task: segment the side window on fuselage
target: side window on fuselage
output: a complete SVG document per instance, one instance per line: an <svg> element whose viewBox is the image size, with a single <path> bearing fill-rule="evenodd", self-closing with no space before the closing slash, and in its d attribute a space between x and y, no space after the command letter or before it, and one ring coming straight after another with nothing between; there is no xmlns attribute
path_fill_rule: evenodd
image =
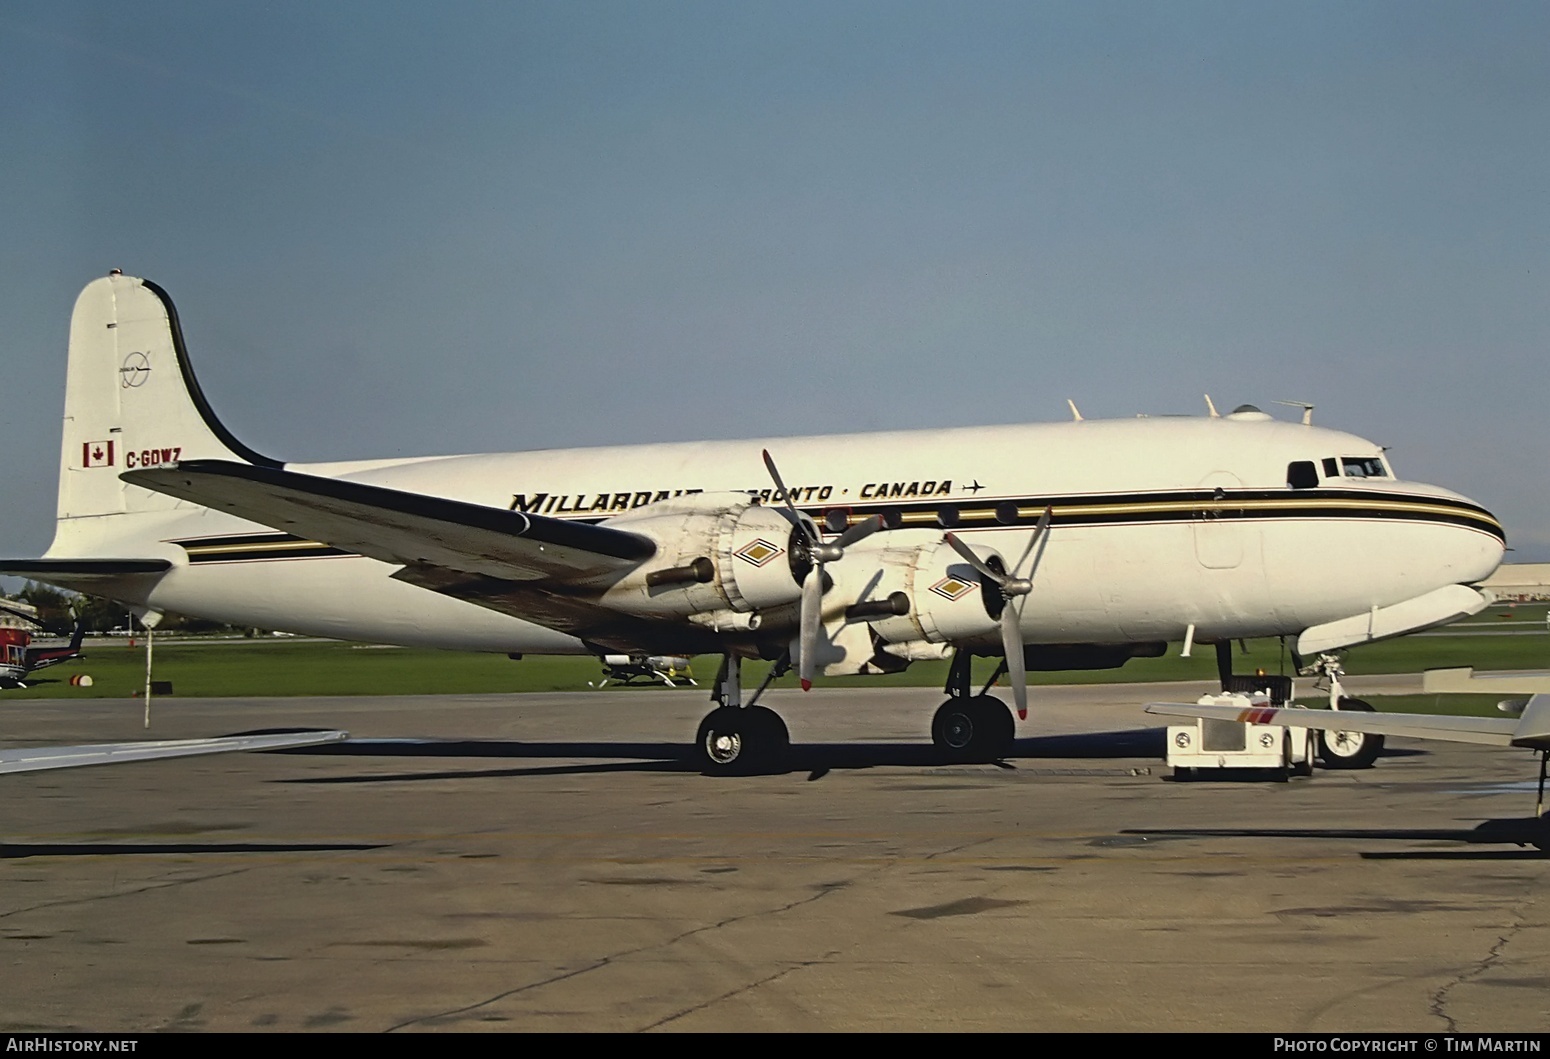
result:
<svg viewBox="0 0 1550 1059"><path fill-rule="evenodd" d="M1294 489L1302 489L1315 488L1319 483L1319 478L1317 470L1312 460L1296 461L1289 464L1287 471L1287 485Z"/></svg>

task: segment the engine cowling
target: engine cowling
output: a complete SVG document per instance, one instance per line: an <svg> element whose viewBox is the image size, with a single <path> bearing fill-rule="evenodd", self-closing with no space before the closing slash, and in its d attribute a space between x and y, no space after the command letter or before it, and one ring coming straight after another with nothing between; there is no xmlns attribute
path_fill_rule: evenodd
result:
<svg viewBox="0 0 1550 1059"><path fill-rule="evenodd" d="M723 630L758 628L758 613L798 602L808 563L804 538L781 511L760 504L743 493L701 493L661 501L602 523L650 537L659 547L652 559L611 584L603 594L603 603L624 612L643 616L687 618Z"/></svg>
<svg viewBox="0 0 1550 1059"><path fill-rule="evenodd" d="M998 589L981 584L980 575L951 548L935 530L896 530L871 538L851 548L844 563L835 565L836 586L825 598L825 618L841 618L846 610L866 612L868 605L888 600L895 593L902 593L910 602L906 613L893 613L879 605L870 609L883 612L862 616L882 644L902 645L923 642L927 644L998 643L998 619L1002 602ZM988 549L975 549L985 556L1001 562L999 555ZM916 654L939 657L940 651L932 650ZM913 657L901 650L896 657Z"/></svg>

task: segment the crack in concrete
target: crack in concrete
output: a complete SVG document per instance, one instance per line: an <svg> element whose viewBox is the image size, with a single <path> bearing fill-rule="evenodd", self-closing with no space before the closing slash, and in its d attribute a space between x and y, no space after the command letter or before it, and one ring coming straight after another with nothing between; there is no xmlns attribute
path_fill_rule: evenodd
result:
<svg viewBox="0 0 1550 1059"><path fill-rule="evenodd" d="M504 991L472 1004L428 1015L418 1016L388 1027L385 1032L393 1032L423 1023L430 1023L467 1014L517 995L574 978L608 966L621 959L657 949L665 948L701 933L715 930L750 919L780 914L817 901L852 884L846 883L822 884L819 892L777 907L730 917L720 921L692 928L665 940L614 953L600 958L585 966Z"/></svg>
<svg viewBox="0 0 1550 1059"><path fill-rule="evenodd" d="M1432 1015L1444 1021L1447 1033L1458 1033L1457 1021L1445 1011L1450 993L1458 986L1481 976L1502 957L1505 947L1522 928L1521 906L1515 910L1517 920L1489 949L1484 958L1440 987L1433 995L1429 1010Z"/></svg>
<svg viewBox="0 0 1550 1059"><path fill-rule="evenodd" d="M187 885L240 874L254 869L244 867L189 878L151 883L136 888L97 894L90 896L47 901L32 905L0 912L0 919L43 910L89 904L100 901L138 895L162 889Z"/></svg>
<svg viewBox="0 0 1550 1059"><path fill-rule="evenodd" d="M760 979L745 984L730 991L681 1010L640 1028L638 1032L647 1032L752 990L772 983L798 970L823 964L835 957L843 950L835 949L824 953L820 958L800 961Z"/></svg>

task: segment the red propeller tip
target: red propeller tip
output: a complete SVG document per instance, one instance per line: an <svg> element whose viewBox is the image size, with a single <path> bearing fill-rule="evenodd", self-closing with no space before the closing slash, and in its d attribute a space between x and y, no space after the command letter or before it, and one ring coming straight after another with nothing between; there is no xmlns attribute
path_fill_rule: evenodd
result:
<svg viewBox="0 0 1550 1059"><path fill-rule="evenodd" d="M1018 709L1017 713L1019 720L1027 720L1027 709Z"/></svg>
<svg viewBox="0 0 1550 1059"><path fill-rule="evenodd" d="M803 691L805 692L810 691L812 685L812 681L808 679L802 679L800 683Z"/></svg>

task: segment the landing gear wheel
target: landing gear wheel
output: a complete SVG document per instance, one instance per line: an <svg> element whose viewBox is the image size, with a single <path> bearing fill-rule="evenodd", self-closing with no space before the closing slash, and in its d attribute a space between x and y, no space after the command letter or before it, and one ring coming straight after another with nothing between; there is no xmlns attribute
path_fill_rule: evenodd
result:
<svg viewBox="0 0 1550 1059"><path fill-rule="evenodd" d="M1015 731L1011 713L1001 701L989 696L978 696L970 698L950 698L937 710L932 723L933 744L951 762L989 762L1002 757L1010 750Z"/></svg>
<svg viewBox="0 0 1550 1059"><path fill-rule="evenodd" d="M782 719L770 709L758 706L745 708L724 706L716 709L706 716L699 727L696 739L696 753L703 771L715 775L747 774L779 765L789 748L789 733Z"/></svg>
<svg viewBox="0 0 1550 1059"><path fill-rule="evenodd" d="M1384 747L1384 736L1367 733L1331 730L1319 733L1319 756L1325 768L1334 769L1362 769L1371 767ZM1362 699L1342 698L1339 707L1344 711L1374 713L1375 709Z"/></svg>

